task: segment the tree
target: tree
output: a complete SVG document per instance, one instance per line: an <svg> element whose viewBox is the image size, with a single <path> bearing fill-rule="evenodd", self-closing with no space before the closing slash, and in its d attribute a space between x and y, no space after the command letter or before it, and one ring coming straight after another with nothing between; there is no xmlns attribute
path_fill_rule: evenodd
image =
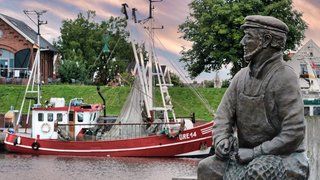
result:
<svg viewBox="0 0 320 180"><path fill-rule="evenodd" d="M183 87L184 85L179 76L176 74L172 72L170 72L170 76L171 82L175 87Z"/></svg>
<svg viewBox="0 0 320 180"><path fill-rule="evenodd" d="M73 79L75 81L79 81L83 84L86 79L85 77L86 73L86 69L84 65L80 62L75 61L65 60L64 62L63 60L59 67L58 72L60 76L61 80L61 82L66 83L72 83Z"/></svg>
<svg viewBox="0 0 320 180"><path fill-rule="evenodd" d="M204 87L209 88L214 88L214 81L212 80L205 80L201 83L204 84Z"/></svg>
<svg viewBox="0 0 320 180"><path fill-rule="evenodd" d="M286 50L295 48L305 38L304 33L307 28L306 22L302 21L302 13L293 9L292 4L292 0L210 0L195 0L189 4L192 11L186 21L179 26L179 31L183 33L182 38L193 43L191 49L185 49L181 52L183 57L179 60L186 63L186 67L189 73L193 77L195 77L204 71L209 72L220 69L222 65L232 63L231 75L233 75L243 67L247 65L243 59L243 51L240 43L243 33L239 27L243 24L245 16L256 14L273 16L282 20L288 25L289 29Z"/></svg>
<svg viewBox="0 0 320 180"><path fill-rule="evenodd" d="M98 71L99 77L105 76L106 74L107 78L98 78L98 84L105 84L110 80L118 73L124 72L126 70L127 66L133 59L133 53L131 45L128 41L129 34L126 30L127 24L125 18L112 17L100 23L94 22L95 12L89 10L86 15L79 13L76 19L72 20L70 19L62 21L62 26L60 29L61 35L56 43L55 43L58 50L62 57L66 62L71 61L75 61L85 66L86 76L82 77L88 80L88 79L92 79L94 72ZM109 51L106 50L105 46L108 46ZM105 37L109 40L104 40Z"/></svg>
<svg viewBox="0 0 320 180"><path fill-rule="evenodd" d="M230 81L228 80L223 80L222 82L222 86L220 87L224 88L228 88L230 84Z"/></svg>

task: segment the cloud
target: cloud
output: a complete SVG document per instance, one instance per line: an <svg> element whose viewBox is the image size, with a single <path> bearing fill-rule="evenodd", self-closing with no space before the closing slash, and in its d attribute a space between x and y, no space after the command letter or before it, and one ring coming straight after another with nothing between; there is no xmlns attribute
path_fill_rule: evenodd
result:
<svg viewBox="0 0 320 180"><path fill-rule="evenodd" d="M75 16L78 15L73 12L75 11L70 11L67 7L62 4L55 2L47 1L46 3L42 3L39 1L22 1L22 6L27 10L38 10L36 11L43 10L47 10L47 13L43 15L45 17L49 15L50 14L54 15L53 17L56 19L65 19L77 17Z"/></svg>
<svg viewBox="0 0 320 180"><path fill-rule="evenodd" d="M157 47L175 54L178 55L182 49L182 46L190 47L192 43L179 38L182 34L178 33L178 26L184 22L189 13L188 4L192 1L188 0L176 0L174 1L164 1L160 3L154 3L155 8L154 9L155 27L160 28L158 27L164 26L164 30L156 30L157 37L161 40L162 45L157 42Z"/></svg>
<svg viewBox="0 0 320 180"><path fill-rule="evenodd" d="M107 17L113 16L117 16L120 14L115 12L117 8L120 13L120 11L121 6L120 1L118 5L117 1L109 1L97 0L93 1L81 0L74 1L66 0L62 0L64 4L67 4L75 7L81 10L86 12L88 10L94 10L98 16L102 17L104 19Z"/></svg>
<svg viewBox="0 0 320 180"><path fill-rule="evenodd" d="M305 1L298 0L294 0L293 2L294 8L303 13L303 17L302 18L307 22L308 26L308 30L305 32L306 38L304 41L305 44L308 40L313 39L316 43L316 44L320 45L320 33L319 35L320 29L318 17L320 17L320 13L319 8L320 8L320 4L318 1L312 0L314 1L309 0Z"/></svg>
<svg viewBox="0 0 320 180"><path fill-rule="evenodd" d="M157 35L155 39L157 47L161 49L166 50L177 55L179 55L180 51L184 48L181 47L184 46L187 44L191 44L191 43L177 37L180 36L175 32L166 31L166 33L159 33L159 35Z"/></svg>

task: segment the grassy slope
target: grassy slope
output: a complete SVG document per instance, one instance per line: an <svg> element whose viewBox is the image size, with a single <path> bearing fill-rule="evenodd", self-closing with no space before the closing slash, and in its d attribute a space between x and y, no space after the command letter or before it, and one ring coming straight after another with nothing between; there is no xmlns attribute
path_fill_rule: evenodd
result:
<svg viewBox="0 0 320 180"><path fill-rule="evenodd" d="M170 88L170 93L175 110L177 116L189 116L191 112L196 112L196 118L199 119L211 120L213 118L198 98L194 95L190 89L186 88L176 87ZM88 103L100 103L102 102L99 96L96 91L96 86L68 85L46 85L41 87L42 99L42 104L51 97L64 97L67 103L72 98L77 97L82 98ZM25 86L15 85L0 85L0 113L4 113L8 111L12 104L15 108L15 109L19 109L24 95ZM101 87L101 91L105 98L107 102L107 114L112 115L118 115L124 103L126 98L130 91L130 87ZM197 89L203 97L204 96L209 102L211 106L215 111L226 89L202 88ZM26 106L23 111L27 112Z"/></svg>

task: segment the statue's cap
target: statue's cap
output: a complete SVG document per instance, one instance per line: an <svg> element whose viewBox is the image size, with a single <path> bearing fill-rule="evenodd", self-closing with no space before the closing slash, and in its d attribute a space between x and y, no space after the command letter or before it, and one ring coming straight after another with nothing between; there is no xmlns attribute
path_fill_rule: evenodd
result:
<svg viewBox="0 0 320 180"><path fill-rule="evenodd" d="M287 25L282 21L278 19L271 16L252 15L251 16L247 16L245 19L245 23L240 27L241 29L252 28L261 28L275 31L285 33L287 34L289 30Z"/></svg>

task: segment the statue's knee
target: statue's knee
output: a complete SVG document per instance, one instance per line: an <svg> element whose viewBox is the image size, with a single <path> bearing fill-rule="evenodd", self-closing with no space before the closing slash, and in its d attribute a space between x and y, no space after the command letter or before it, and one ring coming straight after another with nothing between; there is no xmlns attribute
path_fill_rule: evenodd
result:
<svg viewBox="0 0 320 180"><path fill-rule="evenodd" d="M198 173L201 172L199 173L204 172L205 172L209 170L210 165L206 159L204 159L200 161L198 165L198 170L197 168Z"/></svg>
<svg viewBox="0 0 320 180"><path fill-rule="evenodd" d="M214 156L210 156L210 157L204 159L199 162L197 171L198 175L198 180L204 179L217 180L215 179L219 180L222 179L224 170L225 170L225 162L218 159Z"/></svg>

